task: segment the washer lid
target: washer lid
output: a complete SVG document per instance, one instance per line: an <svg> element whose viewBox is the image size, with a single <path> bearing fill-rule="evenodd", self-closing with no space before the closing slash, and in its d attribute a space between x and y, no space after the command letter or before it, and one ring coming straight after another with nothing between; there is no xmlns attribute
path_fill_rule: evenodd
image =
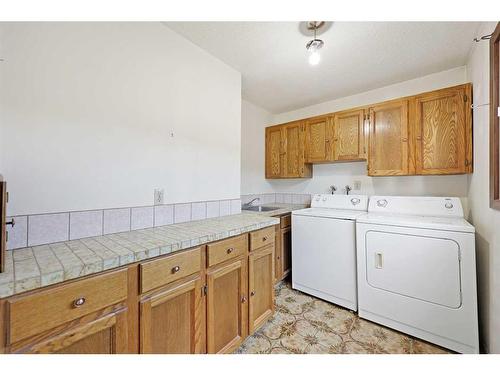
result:
<svg viewBox="0 0 500 375"><path fill-rule="evenodd" d="M422 216L410 215L383 214L369 213L356 218L357 223L377 224L412 228L429 229L451 231L473 233L475 232L475 228L463 218L455 217Z"/></svg>
<svg viewBox="0 0 500 375"><path fill-rule="evenodd" d="M339 219L354 220L358 217L362 215L366 214L366 212L353 210L345 210L326 208L307 208L304 209L292 211L292 215L297 216L304 216L319 217Z"/></svg>

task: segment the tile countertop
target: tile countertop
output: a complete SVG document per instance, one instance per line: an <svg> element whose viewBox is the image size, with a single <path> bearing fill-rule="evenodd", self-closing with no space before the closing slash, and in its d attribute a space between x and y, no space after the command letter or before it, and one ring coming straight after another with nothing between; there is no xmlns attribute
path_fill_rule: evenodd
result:
<svg viewBox="0 0 500 375"><path fill-rule="evenodd" d="M265 207L277 207L277 210L267 211L262 212L250 211L242 209L242 212L250 212L261 216L270 217L279 216L291 213L292 211L296 210L310 207L310 204L300 204L280 203L270 203L266 204L259 205Z"/></svg>
<svg viewBox="0 0 500 375"><path fill-rule="evenodd" d="M240 214L183 223L87 238L13 250L6 252L6 268L4 273L0 273L0 298L5 297L72 279L111 269L139 261L159 256L244 233L279 224L279 220L259 213L244 211Z"/></svg>

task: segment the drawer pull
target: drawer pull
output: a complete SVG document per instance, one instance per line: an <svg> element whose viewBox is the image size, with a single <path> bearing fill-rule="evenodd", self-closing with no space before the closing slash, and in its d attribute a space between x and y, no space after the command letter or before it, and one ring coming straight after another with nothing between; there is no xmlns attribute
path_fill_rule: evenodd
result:
<svg viewBox="0 0 500 375"><path fill-rule="evenodd" d="M180 267L178 266L174 266L176 267L173 267L171 271L172 273L173 274L174 274L180 271Z"/></svg>
<svg viewBox="0 0 500 375"><path fill-rule="evenodd" d="M74 300L73 305L74 308L78 308L84 305L86 301L87 300L83 297L81 297Z"/></svg>
<svg viewBox="0 0 500 375"><path fill-rule="evenodd" d="M227 249L227 254L231 254L234 250L234 248L232 247Z"/></svg>
<svg viewBox="0 0 500 375"><path fill-rule="evenodd" d="M262 238L263 242L267 241L268 237L267 239L267 236L265 236Z"/></svg>

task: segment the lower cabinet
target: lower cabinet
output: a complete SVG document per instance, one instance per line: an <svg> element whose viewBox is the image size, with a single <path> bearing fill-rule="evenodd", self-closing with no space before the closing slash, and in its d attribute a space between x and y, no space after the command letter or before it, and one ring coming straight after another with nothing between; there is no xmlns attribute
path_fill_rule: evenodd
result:
<svg viewBox="0 0 500 375"><path fill-rule="evenodd" d="M114 270L0 300L0 353L59 353L84 354L141 353L233 353L248 335L260 327L274 314L274 270L275 228L268 227L260 230L157 258Z"/></svg>
<svg viewBox="0 0 500 375"><path fill-rule="evenodd" d="M207 274L207 353L228 353L233 351L239 347L248 333L248 329L247 316L248 312L247 279L248 275L247 266L247 255L232 261L208 269Z"/></svg>
<svg viewBox="0 0 500 375"><path fill-rule="evenodd" d="M275 280L280 281L289 275L291 271L291 249L292 245L291 240L291 215L285 215L280 217L280 225L276 227L276 239L275 262Z"/></svg>
<svg viewBox="0 0 500 375"><path fill-rule="evenodd" d="M199 274L189 277L150 295L142 299L140 303L140 353L170 353L174 354L203 353L205 349L205 320L204 297L202 293L202 279Z"/></svg>
<svg viewBox="0 0 500 375"><path fill-rule="evenodd" d="M59 333L52 331L50 337L26 345L26 346L13 349L10 353L43 354L113 354L127 353L127 319L126 308L90 320L74 326L74 327L62 329Z"/></svg>
<svg viewBox="0 0 500 375"><path fill-rule="evenodd" d="M260 250L250 253L249 258L249 312L249 334L253 334L258 329L269 319L272 317L274 310L274 278L273 274L274 266L274 255L273 246L269 246Z"/></svg>

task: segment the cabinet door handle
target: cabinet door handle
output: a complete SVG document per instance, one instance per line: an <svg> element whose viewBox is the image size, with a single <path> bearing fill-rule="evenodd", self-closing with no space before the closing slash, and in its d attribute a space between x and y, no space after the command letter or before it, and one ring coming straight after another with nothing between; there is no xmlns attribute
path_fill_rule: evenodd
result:
<svg viewBox="0 0 500 375"><path fill-rule="evenodd" d="M255 291L252 291L250 294L250 296L253 296L251 297L255 296Z"/></svg>
<svg viewBox="0 0 500 375"><path fill-rule="evenodd" d="M74 308L78 308L84 305L86 301L87 300L83 297L79 297L73 301L73 306Z"/></svg>
<svg viewBox="0 0 500 375"><path fill-rule="evenodd" d="M241 299L241 303L245 303L247 301L246 296L243 295Z"/></svg>
<svg viewBox="0 0 500 375"><path fill-rule="evenodd" d="M232 247L227 249L227 254L231 254L234 250L234 248Z"/></svg>
<svg viewBox="0 0 500 375"><path fill-rule="evenodd" d="M171 272L174 274L180 271L180 266L176 266L172 268Z"/></svg>
<svg viewBox="0 0 500 375"><path fill-rule="evenodd" d="M409 140L406 138L402 138L402 142L406 142Z"/></svg>
<svg viewBox="0 0 500 375"><path fill-rule="evenodd" d="M265 236L261 239L265 242L265 240L266 242L268 238Z"/></svg>

